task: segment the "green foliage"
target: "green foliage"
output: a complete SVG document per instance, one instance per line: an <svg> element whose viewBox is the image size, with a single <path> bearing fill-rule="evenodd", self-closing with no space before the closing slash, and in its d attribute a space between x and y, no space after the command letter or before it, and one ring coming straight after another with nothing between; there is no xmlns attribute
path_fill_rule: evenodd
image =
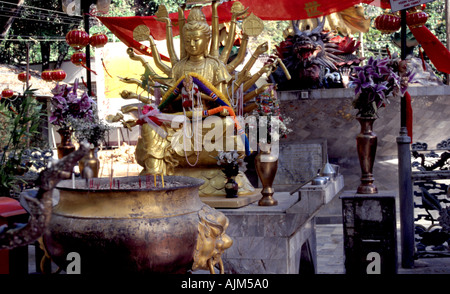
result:
<svg viewBox="0 0 450 294"><path fill-rule="evenodd" d="M365 8L366 16L370 18L372 23L369 32L363 34L364 46L366 48L365 53L366 57L376 56L387 47L391 53L397 52L400 56L400 48L392 42L394 38L399 38L400 31L394 34L383 34L373 26L374 21L377 16L383 13L383 9L370 5L362 4ZM445 16L445 1L440 0L427 3L425 11L429 17L427 21L426 26L445 46L447 42L446 37L446 30ZM415 57L419 57L419 48L417 45L412 52ZM408 38L413 38L412 34L407 28L407 34ZM426 56L425 54L426 61L434 68L432 64ZM443 77L442 73L434 72L439 76Z"/></svg>
<svg viewBox="0 0 450 294"><path fill-rule="evenodd" d="M61 1L55 0L48 1L42 0L26 0L20 14L14 21L7 35L7 40L1 42L2 52L0 56L0 63L17 64L26 61L26 42L18 40L27 40L30 38L48 40L50 47L50 56L43 56L41 54L42 42L30 42L30 63L39 63L45 60L55 61L61 53L67 51L68 47L64 39L66 34L72 27L80 25L81 19L70 18L66 15L62 13L55 13L46 10L62 11ZM6 10L12 7L9 5L1 4ZM47 55L46 50L42 51L46 55Z"/></svg>
<svg viewBox="0 0 450 294"><path fill-rule="evenodd" d="M39 133L38 129L45 115L41 114L42 105L37 101L33 95L34 89L27 89L22 97L20 96L14 101L3 99L0 105L1 124L0 125L0 133L3 137L0 143L0 195L8 195L11 189L15 188L20 173L25 168L22 164L22 156L25 150L30 147L31 141L34 141Z"/></svg>
<svg viewBox="0 0 450 294"><path fill-rule="evenodd" d="M278 46L280 42L284 41L283 31L290 26L291 22L289 21L264 21L264 30L259 36L251 38L249 42L248 49L252 52L262 43L266 41L268 42L269 46L268 54L272 54L274 49L277 44Z"/></svg>

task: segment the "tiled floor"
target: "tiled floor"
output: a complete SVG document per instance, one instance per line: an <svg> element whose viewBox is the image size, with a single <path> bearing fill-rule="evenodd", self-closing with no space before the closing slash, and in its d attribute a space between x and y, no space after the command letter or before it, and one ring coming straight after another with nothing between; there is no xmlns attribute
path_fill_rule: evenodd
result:
<svg viewBox="0 0 450 294"><path fill-rule="evenodd" d="M345 272L344 268L343 233L343 229L342 224L333 224L329 225L316 225L317 258L317 274L344 274Z"/></svg>
<svg viewBox="0 0 450 294"><path fill-rule="evenodd" d="M342 224L331 224L327 225L316 225L317 251L317 274L345 274L344 262L343 239L343 229ZM421 258L414 261L414 268L410 269L402 268L399 264L398 269L398 274L450 274L450 258L445 257L443 258ZM401 246L400 241L397 241L398 249L398 260L401 261ZM399 234L397 240L401 240Z"/></svg>

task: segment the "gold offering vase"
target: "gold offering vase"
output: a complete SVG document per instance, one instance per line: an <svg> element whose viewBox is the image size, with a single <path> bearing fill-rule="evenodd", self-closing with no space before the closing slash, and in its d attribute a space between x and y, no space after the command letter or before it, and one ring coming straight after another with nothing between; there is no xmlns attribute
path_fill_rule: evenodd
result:
<svg viewBox="0 0 450 294"><path fill-rule="evenodd" d="M255 158L255 166L258 176L261 181L263 188L261 194L264 196L259 200L258 205L263 206L274 206L278 204L277 200L273 199L274 190L272 186L275 178L278 166L278 158L271 153L270 147L267 146L263 147Z"/></svg>
<svg viewBox="0 0 450 294"><path fill-rule="evenodd" d="M79 162L79 167L81 175L85 175L84 174L83 172L85 167L89 167L91 169L92 173L92 177L97 178L98 178L100 165L100 161L95 155L95 151L97 151L93 148L91 148L88 154L82 158Z"/></svg>
<svg viewBox="0 0 450 294"><path fill-rule="evenodd" d="M75 151L75 147L71 140L72 132L70 129L65 128L61 128L56 132L58 132L61 138L61 142L60 143L57 147L58 158L60 159L74 151Z"/></svg>

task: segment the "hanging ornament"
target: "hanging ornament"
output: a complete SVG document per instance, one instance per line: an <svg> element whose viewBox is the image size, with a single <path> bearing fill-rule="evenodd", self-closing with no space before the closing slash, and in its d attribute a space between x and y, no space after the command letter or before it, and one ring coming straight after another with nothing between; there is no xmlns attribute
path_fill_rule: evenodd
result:
<svg viewBox="0 0 450 294"><path fill-rule="evenodd" d="M71 62L77 66L81 66L85 64L86 62L86 55L85 53L81 51L76 51L71 57Z"/></svg>
<svg viewBox="0 0 450 294"><path fill-rule="evenodd" d="M376 29L380 30L383 34L390 34L395 32L399 30L401 26L401 22L400 17L391 13L385 13L381 15L380 15L376 18L374 23L376 28Z"/></svg>
<svg viewBox="0 0 450 294"><path fill-rule="evenodd" d="M7 88L3 90L1 94L2 94L2 97L7 99L12 97L14 94L13 90L12 90L8 88Z"/></svg>
<svg viewBox="0 0 450 294"><path fill-rule="evenodd" d="M90 45L91 45L96 48L101 48L105 46L108 41L108 39L106 35L102 33L96 33L90 37Z"/></svg>
<svg viewBox="0 0 450 294"><path fill-rule="evenodd" d="M59 82L63 81L66 77L66 74L64 70L60 69L56 69L51 72L51 77L53 81Z"/></svg>
<svg viewBox="0 0 450 294"><path fill-rule="evenodd" d="M45 81L49 82L52 81L52 71L50 70L44 70L41 74L41 78Z"/></svg>
<svg viewBox="0 0 450 294"><path fill-rule="evenodd" d="M27 74L26 72L22 72L18 74L18 78L20 81L25 83L27 80ZM28 80L30 80L31 76L32 75L28 74Z"/></svg>
<svg viewBox="0 0 450 294"><path fill-rule="evenodd" d="M70 30L66 35L66 41L70 46L76 50L79 50L85 47L89 44L89 34L83 30L81 29Z"/></svg>
<svg viewBox="0 0 450 294"><path fill-rule="evenodd" d="M95 74L97 73L86 66L86 55L85 53L81 51L78 51L74 53L71 58L71 62L77 66L80 66L90 71Z"/></svg>
<svg viewBox="0 0 450 294"><path fill-rule="evenodd" d="M422 26L425 25L426 22L428 18L428 14L426 12L422 11L415 11L408 13L406 17L406 21L407 25L411 28L417 28Z"/></svg>

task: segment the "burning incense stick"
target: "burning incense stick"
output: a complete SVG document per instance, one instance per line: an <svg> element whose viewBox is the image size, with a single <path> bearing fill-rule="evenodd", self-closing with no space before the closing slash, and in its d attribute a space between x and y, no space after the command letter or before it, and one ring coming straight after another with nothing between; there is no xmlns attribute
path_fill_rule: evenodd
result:
<svg viewBox="0 0 450 294"><path fill-rule="evenodd" d="M114 173L113 164L113 155L111 152L111 165L110 180L110 189L112 189L113 179L113 171Z"/></svg>

